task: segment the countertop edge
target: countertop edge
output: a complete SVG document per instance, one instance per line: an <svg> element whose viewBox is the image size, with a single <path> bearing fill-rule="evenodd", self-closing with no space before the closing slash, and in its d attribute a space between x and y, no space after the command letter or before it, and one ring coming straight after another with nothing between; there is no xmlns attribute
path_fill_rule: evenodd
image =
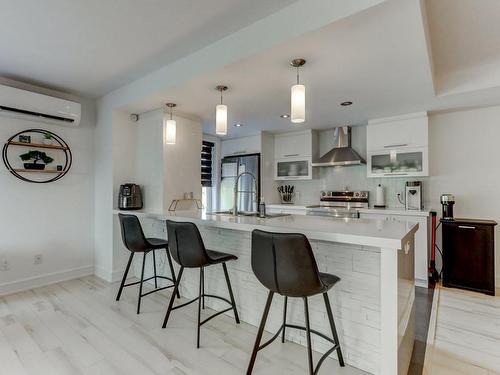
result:
<svg viewBox="0 0 500 375"><path fill-rule="evenodd" d="M416 222L402 239L394 239L352 234L333 233L321 232L310 230L300 231L312 240L350 244L361 246L376 247L374 248L401 250L404 244L408 241L408 237L415 234L419 226ZM160 220L164 220L168 219L180 221L189 221L204 225L225 229L246 231L249 232L255 229L270 231L274 230L287 233L297 233L296 229L279 226L274 226L268 223L266 225L258 224L226 222L218 222L211 220L186 216L177 216L166 213L159 213L139 211L122 211L117 209L113 209L113 215L120 213L133 214L142 217Z"/></svg>

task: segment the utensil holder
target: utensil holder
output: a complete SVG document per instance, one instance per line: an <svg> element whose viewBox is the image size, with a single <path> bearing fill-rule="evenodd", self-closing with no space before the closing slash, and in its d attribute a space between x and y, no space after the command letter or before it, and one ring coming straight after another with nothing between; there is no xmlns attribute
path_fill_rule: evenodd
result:
<svg viewBox="0 0 500 375"><path fill-rule="evenodd" d="M282 204L293 204L295 201L295 193L284 193L280 192L280 199Z"/></svg>

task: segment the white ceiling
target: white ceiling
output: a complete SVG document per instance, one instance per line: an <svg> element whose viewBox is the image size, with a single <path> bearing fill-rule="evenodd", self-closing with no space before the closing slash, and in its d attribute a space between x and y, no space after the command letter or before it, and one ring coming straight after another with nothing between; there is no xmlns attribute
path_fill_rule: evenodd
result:
<svg viewBox="0 0 500 375"><path fill-rule="evenodd" d="M500 0L427 0L426 4L431 41L437 92L441 95L484 89L500 85Z"/></svg>
<svg viewBox="0 0 500 375"><path fill-rule="evenodd" d="M217 40L260 19L294 2L296 0L199 0L195 1L155 0L0 0L0 75L14 79L93 97L100 96L164 65Z"/></svg>
<svg viewBox="0 0 500 375"><path fill-rule="evenodd" d="M421 111L435 111L500 104L500 88L490 82L489 87L473 88L459 94L437 95L434 88L438 85L434 74L439 78L456 68L439 45L444 37L440 35L437 43L435 37L436 15L428 12L448 13L444 7L422 9L420 0L390 0L385 3L249 58L183 84L128 110L139 113L158 107L169 100L178 104L177 111L202 118L205 133L214 134L214 107L220 98L214 88L218 83L230 86L224 100L229 108L229 138L256 133L261 130L279 132L305 128L327 128L348 123L353 125L366 123L368 119ZM300 57L309 60L300 73L307 90L307 122L301 126L279 118L280 114L289 113L289 90L295 79L295 72L288 66L290 59ZM467 42L467 52L461 50L462 64L468 63L475 72L484 73L480 65L484 60L464 57L479 50L486 52L482 46L500 37L500 27L490 28L488 23L487 42L482 28L476 25L472 37L477 43ZM433 3L443 3L450 8L463 7L462 11L449 12L457 16L442 16L448 23L465 22L464 14L474 0L429 0ZM485 0L483 4L495 11L500 10L500 1ZM342 107L338 104L346 100L354 101L354 106ZM500 53L500 43L489 47ZM436 50L433 59L429 39ZM236 128L231 124L242 123L244 127ZM459 26L448 28L458 33ZM487 14L484 9L475 13ZM441 25L439 31L444 32L445 26ZM429 27L425 24L430 18Z"/></svg>

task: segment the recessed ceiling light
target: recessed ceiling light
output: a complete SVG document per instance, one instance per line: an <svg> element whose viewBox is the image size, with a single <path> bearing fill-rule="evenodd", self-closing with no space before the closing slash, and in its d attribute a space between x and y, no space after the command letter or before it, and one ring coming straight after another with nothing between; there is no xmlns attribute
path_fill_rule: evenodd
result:
<svg viewBox="0 0 500 375"><path fill-rule="evenodd" d="M353 104L353 102L351 101L345 101L339 104L342 106L349 106Z"/></svg>
<svg viewBox="0 0 500 375"><path fill-rule="evenodd" d="M280 116L280 117L285 119L290 117L290 115L288 114L283 114L281 115Z"/></svg>
<svg viewBox="0 0 500 375"><path fill-rule="evenodd" d="M240 123L235 123L234 126L237 127L242 127L242 124Z"/></svg>

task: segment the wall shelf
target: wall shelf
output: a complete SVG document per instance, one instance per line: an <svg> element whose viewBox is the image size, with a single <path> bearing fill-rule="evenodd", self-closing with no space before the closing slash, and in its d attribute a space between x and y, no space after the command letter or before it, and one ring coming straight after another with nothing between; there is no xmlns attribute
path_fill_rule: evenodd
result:
<svg viewBox="0 0 500 375"><path fill-rule="evenodd" d="M72 164L72 153L68 145L63 139L53 132L43 129L28 129L17 133L10 137L3 146L2 153L2 159L8 171L13 175L22 181L34 183L48 183L56 181L65 176L70 169ZM57 151L62 151L64 154L65 161L61 163L62 170L52 169L47 169L39 170L35 169L17 168L11 164L8 157L20 157L20 155L15 155L13 148L18 146L27 147L34 149L49 149ZM26 143L17 141L21 135L29 135L30 137L34 134L41 136L50 135L53 140L53 144L35 143ZM43 151L32 151L40 153ZM10 154L9 147L11 148Z"/></svg>
<svg viewBox="0 0 500 375"><path fill-rule="evenodd" d="M44 170L26 169L14 169L12 170L16 172L31 173L51 173L60 174L65 173L65 171L49 170Z"/></svg>
<svg viewBox="0 0 500 375"><path fill-rule="evenodd" d="M68 147L64 146L56 145L51 145L36 143L26 143L15 141L11 141L7 144L11 145L27 147L40 148L52 149L61 150L68 150Z"/></svg>

